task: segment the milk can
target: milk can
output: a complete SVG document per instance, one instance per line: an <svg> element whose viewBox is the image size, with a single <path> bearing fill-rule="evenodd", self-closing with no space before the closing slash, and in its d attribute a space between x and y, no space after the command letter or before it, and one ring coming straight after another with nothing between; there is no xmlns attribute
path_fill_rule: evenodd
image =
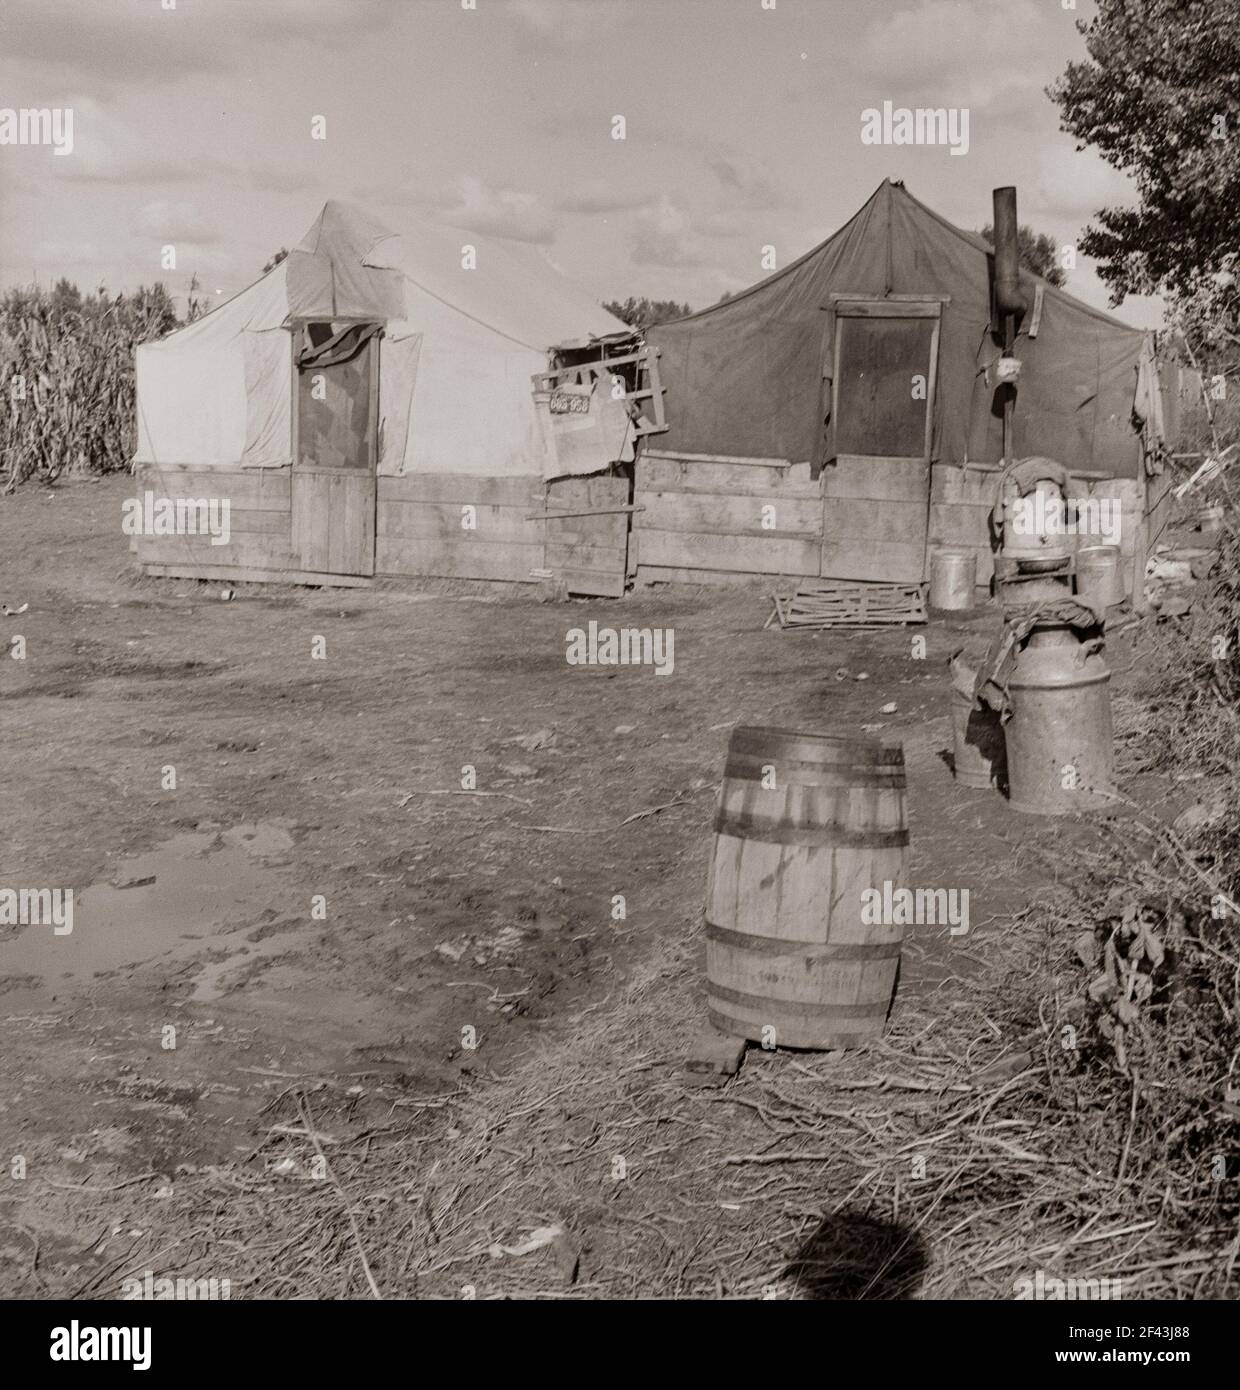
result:
<svg viewBox="0 0 1240 1390"><path fill-rule="evenodd" d="M1108 805L1115 790L1113 771L1113 742L1108 669L1103 658L1101 637L1082 643L1061 644L1027 643L1019 652L1009 683L1012 714L1005 728L1010 804L1016 810L1049 815L1069 814Z"/></svg>

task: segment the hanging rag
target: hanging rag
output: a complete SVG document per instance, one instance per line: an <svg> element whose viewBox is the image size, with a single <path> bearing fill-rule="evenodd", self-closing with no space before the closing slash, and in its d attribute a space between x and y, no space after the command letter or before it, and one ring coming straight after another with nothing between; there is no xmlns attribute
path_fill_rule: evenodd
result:
<svg viewBox="0 0 1240 1390"><path fill-rule="evenodd" d="M297 355L298 368L320 367L325 368L352 360L361 350L367 341L382 331L383 325L376 323L348 324L316 347L308 342Z"/></svg>

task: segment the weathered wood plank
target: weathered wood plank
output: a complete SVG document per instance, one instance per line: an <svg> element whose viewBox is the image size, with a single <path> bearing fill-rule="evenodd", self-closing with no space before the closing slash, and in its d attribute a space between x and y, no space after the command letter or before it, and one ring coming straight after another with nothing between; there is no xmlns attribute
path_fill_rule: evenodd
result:
<svg viewBox="0 0 1240 1390"><path fill-rule="evenodd" d="M544 540L544 565L573 593L612 597L623 596L627 574L630 517L626 512L550 519L533 523L541 528ZM545 510L627 505L631 486L627 478L608 475L558 479L547 484Z"/></svg>
<svg viewBox="0 0 1240 1390"><path fill-rule="evenodd" d="M644 448L641 457L653 459L680 461L691 463L718 463L779 468L787 468L794 465L792 461L783 458L744 456L684 452L656 447Z"/></svg>
<svg viewBox="0 0 1240 1390"><path fill-rule="evenodd" d="M138 537L137 555L143 563L245 566L267 569L304 568L297 562L286 536L253 533L233 533L227 546L212 546L208 537L177 536L173 537Z"/></svg>
<svg viewBox="0 0 1240 1390"><path fill-rule="evenodd" d="M771 586L787 582L797 577L771 573L742 573L730 571L637 564L634 583L639 586L657 583L679 583L750 589L756 592L770 591Z"/></svg>
<svg viewBox="0 0 1240 1390"><path fill-rule="evenodd" d="M400 476L379 476L378 493L380 501L429 502L522 507L527 512L542 504L545 491L544 480L537 474L502 477L473 476L466 474L409 474Z"/></svg>
<svg viewBox="0 0 1240 1390"><path fill-rule="evenodd" d="M932 503L930 510L929 535L932 543L943 544L965 543L989 548L990 542L989 522L991 513L989 508L968 506L957 504Z"/></svg>
<svg viewBox="0 0 1240 1390"><path fill-rule="evenodd" d="M636 496L638 504L646 507L644 512L635 513L635 525L642 530L690 531L705 534L730 534L805 540L820 540L822 527L822 504L816 495L811 499L777 495L755 496L692 495L679 492L638 492Z"/></svg>
<svg viewBox="0 0 1240 1390"><path fill-rule="evenodd" d="M638 564L693 569L698 568L798 575L818 575L821 550L817 541L650 530L643 530L637 534Z"/></svg>
<svg viewBox="0 0 1240 1390"><path fill-rule="evenodd" d="M630 484L627 478L606 475L555 479L546 485L546 510L571 509L575 507L601 507L627 504Z"/></svg>
<svg viewBox="0 0 1240 1390"><path fill-rule="evenodd" d="M291 542L291 512L287 510L275 510L245 509L233 507L230 510L229 523L231 532L240 532L279 535Z"/></svg>
<svg viewBox="0 0 1240 1390"><path fill-rule="evenodd" d="M924 538L926 519L926 503L909 501L876 501L872 499L828 498L823 505L823 538L833 544L842 539L864 541L885 545L891 543L919 544Z"/></svg>
<svg viewBox="0 0 1240 1390"><path fill-rule="evenodd" d="M138 493L148 489L158 497L215 497L229 499L232 510L263 510L288 511L290 507L290 479L288 471L240 471L216 469L182 470L164 470L143 464L135 477Z"/></svg>
<svg viewBox="0 0 1240 1390"><path fill-rule="evenodd" d="M544 547L544 566L553 569L584 569L614 572L623 575L626 550L621 547L608 547L585 544L572 544L548 540Z"/></svg>
<svg viewBox="0 0 1240 1390"><path fill-rule="evenodd" d="M543 566L544 545L509 542L468 546L427 538L406 538L380 535L377 543L376 568L379 573L524 581L532 581L531 571Z"/></svg>
<svg viewBox="0 0 1240 1390"><path fill-rule="evenodd" d="M732 496L768 496L813 498L821 495L818 482L809 478L809 464L792 465L787 468L733 464L703 463L643 456L638 460L635 473L635 488L643 492L700 492Z"/></svg>
<svg viewBox="0 0 1240 1390"><path fill-rule="evenodd" d="M205 580L224 580L234 582L271 582L331 587L372 587L374 580L368 577L317 573L288 569L273 570L239 566L209 565L190 566L171 564L147 564L143 566L144 573L153 577L183 578Z"/></svg>
<svg viewBox="0 0 1240 1390"><path fill-rule="evenodd" d="M541 523L526 520L526 508L479 503L386 501L381 496L379 504L379 534L391 537L424 537L471 544L517 541L537 543L542 539ZM473 507L474 528L468 529L462 525L467 516L465 507Z"/></svg>
<svg viewBox="0 0 1240 1390"><path fill-rule="evenodd" d="M618 572L613 569L604 570L556 569L555 577L564 583L570 593L592 596L620 598L625 594L626 577L623 571Z"/></svg>
<svg viewBox="0 0 1240 1390"><path fill-rule="evenodd" d="M821 554L821 577L826 578L893 583L914 583L923 581L926 567L924 543L920 541L903 543L889 542L877 543L871 539L853 539L843 538L823 547Z"/></svg>
<svg viewBox="0 0 1240 1390"><path fill-rule="evenodd" d="M824 493L827 498L845 497L883 501L908 501L918 498L924 514L929 486L928 465L922 460L841 455L839 459L827 464L823 471Z"/></svg>
<svg viewBox="0 0 1240 1390"><path fill-rule="evenodd" d="M935 464L931 470L931 503L964 505L991 508L998 499L999 481L999 470L991 468L983 469L972 467L966 468Z"/></svg>

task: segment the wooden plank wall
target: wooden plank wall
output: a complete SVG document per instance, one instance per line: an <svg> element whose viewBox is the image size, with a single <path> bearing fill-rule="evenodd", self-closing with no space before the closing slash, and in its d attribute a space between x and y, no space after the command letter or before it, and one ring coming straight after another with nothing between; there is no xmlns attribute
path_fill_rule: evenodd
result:
<svg viewBox="0 0 1240 1390"><path fill-rule="evenodd" d="M573 593L621 598L625 589L628 552L629 514L624 509L629 501L630 483L626 477L592 476L558 479L546 484L544 510L573 512L594 509L594 515L579 515L543 522L545 541L544 566Z"/></svg>
<svg viewBox="0 0 1240 1390"><path fill-rule="evenodd" d="M933 463L931 470L931 490L929 528L925 579L929 578L930 552L937 548L972 550L977 556L977 582L979 586L989 585L994 568L989 529L989 517L998 495L998 481L1001 470L997 465L971 465L965 468L955 465Z"/></svg>
<svg viewBox="0 0 1240 1390"><path fill-rule="evenodd" d="M629 481L622 477L600 476L546 481L539 475L498 478L428 474L378 478L375 572L381 574L537 582L547 569L573 593L620 597L625 590L627 560ZM138 495L148 489L158 498L229 498L231 543L213 547L208 536L135 537L131 546L140 562L154 571L217 577L231 569L273 573L247 575L309 583L294 542L289 471L142 466L137 477ZM551 520L534 519L535 513L600 509L618 510Z"/></svg>
<svg viewBox="0 0 1240 1390"><path fill-rule="evenodd" d="M807 466L752 460L727 462L645 453L637 460L635 503L646 510L635 513L630 546L638 582L663 581L705 583L747 582L758 576L818 576L821 564L824 508L817 481L810 481ZM988 520L998 495L999 466L935 464L932 468L926 579L930 550L939 547L972 549L978 558L977 584L988 587L995 567ZM1132 479L1094 479L1072 476L1073 494L1122 497L1121 562L1130 592L1143 568L1147 525L1143 510L1143 483ZM763 505L774 504L774 529L764 529Z"/></svg>
<svg viewBox="0 0 1240 1390"><path fill-rule="evenodd" d="M539 523L524 519L541 506L543 480L538 475L492 478L445 474L414 474L379 478L376 573L387 574L527 581L542 563L543 539Z"/></svg>
<svg viewBox="0 0 1240 1390"><path fill-rule="evenodd" d="M379 478L376 573L537 582L548 569L574 593L620 596L624 593L628 520L625 512L553 520L536 519L535 513L624 506L628 501L628 479L608 476L558 479L548 483L539 475L498 478L442 474L414 474Z"/></svg>
<svg viewBox="0 0 1240 1390"><path fill-rule="evenodd" d="M199 567L280 570L298 569L299 562L292 552L290 482L288 470L226 470L208 467L140 465L135 476L136 494L140 499L148 489L159 499L192 498L230 500L230 539L227 545L211 545L211 536L136 536L131 547L142 564L191 571Z"/></svg>
<svg viewBox="0 0 1240 1390"><path fill-rule="evenodd" d="M819 484L809 478L809 465L772 460L742 460L728 462L646 452L639 457L636 467L634 503L645 510L636 512L630 543L638 581L726 582L727 576L818 576L822 538L822 506Z"/></svg>

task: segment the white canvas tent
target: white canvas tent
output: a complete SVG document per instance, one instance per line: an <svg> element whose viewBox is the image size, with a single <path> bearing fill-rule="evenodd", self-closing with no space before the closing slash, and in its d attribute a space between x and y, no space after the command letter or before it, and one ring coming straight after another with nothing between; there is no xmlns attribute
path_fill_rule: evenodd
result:
<svg viewBox="0 0 1240 1390"><path fill-rule="evenodd" d="M138 349L138 463L278 466L292 463L292 337L288 330L295 320L371 320L386 323L379 386L383 437L379 473L462 472L500 476L544 471L545 453L530 396L530 378L547 365L547 349L630 330L552 268L535 249L412 218L399 235L387 231L350 205L329 201L303 240L272 272L197 323Z"/></svg>
<svg viewBox="0 0 1240 1390"><path fill-rule="evenodd" d="M624 403L607 390L593 389L589 417L556 418L531 379L548 368L549 350L626 340L631 330L561 275L536 249L411 217L395 234L347 204L331 201L290 255L263 278L201 320L137 350L138 466L147 483L167 492L225 488L242 527L236 542L195 556L191 537L139 537L136 549L152 573L234 568L318 576L384 573L468 573L476 551L480 577L525 578L546 566L547 523L517 524L545 505L552 478L606 472L612 463L632 460L632 424ZM473 532L457 525L464 505L483 511ZM283 495L290 516L287 536L271 515ZM488 545L526 547L506 556L481 550ZM328 399L311 404L310 373ZM342 337L326 358L321 345L332 334ZM432 515L410 513L420 503L441 509ZM307 408L320 416L307 427Z"/></svg>

